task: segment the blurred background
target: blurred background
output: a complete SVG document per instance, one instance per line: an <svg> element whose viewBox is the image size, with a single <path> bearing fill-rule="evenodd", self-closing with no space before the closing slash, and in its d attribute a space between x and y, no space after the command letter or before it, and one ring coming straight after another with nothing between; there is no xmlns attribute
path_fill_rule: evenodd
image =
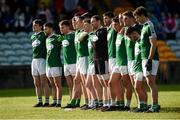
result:
<svg viewBox="0 0 180 120"><path fill-rule="evenodd" d="M40 18L45 22L50 21L54 23L56 27L55 31L59 34L58 24L60 20L67 19L71 19L76 12L84 13L86 12L90 12L93 14L99 14L101 17L104 12L113 11L117 15L127 10L133 10L137 7L142 5L146 7L149 13L150 20L154 23L155 27L158 37L158 50L160 57L160 63L157 80L158 84L175 84L180 83L180 21L179 17L180 9L180 0L0 0L0 89L7 88L26 88L33 87L33 81L31 75L30 66L32 58L32 50L30 38L32 34L32 21L36 18Z"/></svg>

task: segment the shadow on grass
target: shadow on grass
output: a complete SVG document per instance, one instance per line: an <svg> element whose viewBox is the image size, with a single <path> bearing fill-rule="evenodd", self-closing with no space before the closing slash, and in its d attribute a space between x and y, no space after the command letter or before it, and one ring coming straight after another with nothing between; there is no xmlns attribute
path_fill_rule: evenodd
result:
<svg viewBox="0 0 180 120"><path fill-rule="evenodd" d="M30 96L28 97L32 96L35 96L35 89L31 88L27 89L6 89L0 90L0 97L23 97ZM67 87L63 87L63 95L67 95L68 94L68 90Z"/></svg>
<svg viewBox="0 0 180 120"><path fill-rule="evenodd" d="M180 113L180 107L164 107L162 108L161 108L160 112L163 113L173 112Z"/></svg>

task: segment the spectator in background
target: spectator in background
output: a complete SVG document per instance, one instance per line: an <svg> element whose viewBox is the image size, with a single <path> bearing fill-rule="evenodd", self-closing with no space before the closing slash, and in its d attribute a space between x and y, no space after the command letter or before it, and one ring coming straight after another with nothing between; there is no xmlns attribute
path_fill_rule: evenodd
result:
<svg viewBox="0 0 180 120"><path fill-rule="evenodd" d="M168 8L167 10L166 2L161 0L155 0L154 12L155 11L156 11L155 14L156 18L157 17L161 15L161 12L167 12ZM158 19L159 19L159 18L158 17Z"/></svg>
<svg viewBox="0 0 180 120"><path fill-rule="evenodd" d="M53 17L50 10L49 9L44 2L41 2L38 7L37 13L36 17L43 20L43 22L49 21L47 22L53 22Z"/></svg>
<svg viewBox="0 0 180 120"><path fill-rule="evenodd" d="M165 21L165 30L167 35L167 39L175 39L175 35L178 27L178 23L176 21L174 16L169 12L168 11L167 17Z"/></svg>
<svg viewBox="0 0 180 120"><path fill-rule="evenodd" d="M17 9L14 14L14 25L15 31L19 32L17 31L23 31L25 26L25 14L21 7L17 8Z"/></svg>
<svg viewBox="0 0 180 120"><path fill-rule="evenodd" d="M164 29L164 25L163 27L164 24L160 22L159 21L157 28L157 39L160 40L165 40L166 38L165 30Z"/></svg>
<svg viewBox="0 0 180 120"><path fill-rule="evenodd" d="M97 7L93 4L92 0L88 0L88 12L92 13L92 15L97 15L98 13Z"/></svg>
<svg viewBox="0 0 180 120"><path fill-rule="evenodd" d="M10 31L12 27L13 21L13 16L10 11L10 7L5 4L1 7L2 15L2 23L3 27L2 25L3 29L2 28L3 32Z"/></svg>
<svg viewBox="0 0 180 120"><path fill-rule="evenodd" d="M28 32L30 32L32 28L31 26L32 26L33 19L32 15L33 17L31 10L29 6L25 6L25 30Z"/></svg>

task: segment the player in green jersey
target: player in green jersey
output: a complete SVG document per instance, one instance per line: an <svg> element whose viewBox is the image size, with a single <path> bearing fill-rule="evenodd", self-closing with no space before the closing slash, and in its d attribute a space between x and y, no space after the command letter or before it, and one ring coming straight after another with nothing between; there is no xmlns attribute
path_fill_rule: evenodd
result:
<svg viewBox="0 0 180 120"><path fill-rule="evenodd" d="M49 88L48 81L46 77L45 71L46 63L45 65L46 53L46 48L45 44L46 38L44 32L42 30L42 21L39 19L37 19L33 21L33 30L34 34L31 37L33 52L33 58L31 66L32 74L34 81L35 88L37 97L38 99L38 103L33 107L38 107L45 106L43 107L49 106ZM45 103L43 106L42 97L44 91L45 99Z"/></svg>
<svg viewBox="0 0 180 120"><path fill-rule="evenodd" d="M69 90L70 100L72 97L73 81L76 71L76 53L74 43L74 33L70 28L70 24L68 20L64 20L59 23L59 27L62 35L63 33L64 37L64 38L62 42L63 57L64 63L64 74L66 78L67 83L69 88Z"/></svg>
<svg viewBox="0 0 180 120"><path fill-rule="evenodd" d="M115 66L116 49L114 48L116 48L115 45L116 35L117 37L117 32L113 29L111 25L112 21L112 20L114 17L114 13L110 11L109 12L105 12L103 15L103 20L104 24L107 28L108 34L107 33L108 48L108 56L109 74L111 74L113 69ZM111 88L107 87L107 91L108 103L108 107L110 103L111 105L110 101L111 103L110 98L110 89ZM107 106L105 109L108 108ZM106 82L108 82L107 80ZM108 86L108 83L107 84Z"/></svg>
<svg viewBox="0 0 180 120"><path fill-rule="evenodd" d="M91 22L89 18L85 18L83 21L83 25L84 23L83 27L84 31L88 33L88 54L89 52L88 60L88 64L87 77L86 84L88 99L89 103L88 106L87 106L81 109L87 110L88 109L93 109L98 106L98 100L97 95L95 90L96 90L93 84L94 84L94 80L98 81L97 80L97 76L95 74L95 68L93 60L93 54L92 41L95 35L92 28Z"/></svg>
<svg viewBox="0 0 180 120"><path fill-rule="evenodd" d="M105 13L104 12L103 17L104 24L107 28L108 32L107 38L108 44L108 51L109 61L108 59L109 67L109 73L111 74L112 71L115 65L116 51L115 43L116 39L117 33L112 27L111 25L112 21L113 18L115 17L113 12L110 11Z"/></svg>
<svg viewBox="0 0 180 120"><path fill-rule="evenodd" d="M128 64L128 70L131 81L131 83L133 84L129 85L132 89L131 90L133 90L133 86L132 86L134 83L134 75L133 77L134 73L133 69L134 63L134 52L135 42L131 40L130 39L130 38L126 36L126 30L129 28L127 27L134 26L138 29L139 29L139 33L141 29L139 26L141 26L137 24L133 15L133 12L131 11L126 11L121 15L123 15L123 19L125 27L125 42L127 54ZM137 102L138 102L136 92L135 93L135 94ZM131 92L129 95L131 95L129 98L132 96L132 91Z"/></svg>
<svg viewBox="0 0 180 120"><path fill-rule="evenodd" d="M49 22L44 24L44 31L47 37L46 40L47 55L46 58L46 75L48 78L51 84L52 89L53 103L49 106L56 107L61 107L62 91L61 79L62 73L62 66L60 54L61 49L61 45L62 37L57 35L53 33L53 24Z"/></svg>
<svg viewBox="0 0 180 120"><path fill-rule="evenodd" d="M126 34L131 40L135 42L135 59L133 68L134 72L134 84L138 97L138 107L134 110L132 111L137 112L142 112L146 111L148 107L147 106L147 95L144 84L143 79L142 61L141 56L141 46L140 35L136 29L135 27L130 26L127 30Z"/></svg>
<svg viewBox="0 0 180 120"><path fill-rule="evenodd" d="M157 50L157 38L156 33L154 29L154 27L151 21L149 20L147 10L146 12L146 8L145 8L141 6L141 7L136 8L136 9L133 14L137 22L138 22L143 25L143 27L141 31L141 55L142 63L143 73L147 81L147 83L149 87L151 92L152 102L151 108L146 112L159 112L158 97L158 91L156 83L156 77L159 64L158 58L159 58Z"/></svg>

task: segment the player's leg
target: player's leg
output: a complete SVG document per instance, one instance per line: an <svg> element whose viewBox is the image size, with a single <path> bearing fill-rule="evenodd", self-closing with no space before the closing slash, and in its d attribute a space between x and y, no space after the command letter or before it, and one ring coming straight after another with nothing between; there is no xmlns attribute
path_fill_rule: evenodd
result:
<svg viewBox="0 0 180 120"><path fill-rule="evenodd" d="M136 90L138 98L138 107L134 110L132 111L137 112L143 112L147 110L146 100L147 96L147 93L144 86L143 77L143 73L141 72L137 72L139 73L135 73L135 79L134 77L135 82L134 87Z"/></svg>
<svg viewBox="0 0 180 120"><path fill-rule="evenodd" d="M152 100L151 108L146 112L159 112L160 108L160 106L158 104L158 91L156 83L156 77L159 64L159 62L155 60L152 60L152 70L150 71L148 71L146 67L147 60L148 59L142 61L142 63L143 73L147 81L147 83L150 89Z"/></svg>
<svg viewBox="0 0 180 120"><path fill-rule="evenodd" d="M92 83L95 91L96 97L97 95L98 102L98 106L95 106L94 109L98 108L99 107L103 106L103 101L102 103L103 99L102 90L102 86L97 76L95 75L92 76L93 83Z"/></svg>
<svg viewBox="0 0 180 120"><path fill-rule="evenodd" d="M42 86L41 81L38 70L38 66L36 65L38 65L38 61L34 59L33 60L31 66L31 71L32 75L35 88L35 90L37 98L37 104L33 106L35 107L39 107L43 106L42 97Z"/></svg>
<svg viewBox="0 0 180 120"><path fill-rule="evenodd" d="M34 76L33 74L33 77L35 89L36 94L38 103L35 105L33 106L35 107L39 107L43 106L42 97L42 88L41 81L39 76Z"/></svg>
<svg viewBox="0 0 180 120"><path fill-rule="evenodd" d="M70 100L72 99L72 95L73 83L74 76L68 75L69 76L65 76L68 87L69 92Z"/></svg>
<svg viewBox="0 0 180 120"><path fill-rule="evenodd" d="M125 109L126 107L128 111L129 109L130 111L130 105L132 97L133 87L131 83L131 81L129 75L130 74L126 74L122 76L123 81L125 89L126 99Z"/></svg>
<svg viewBox="0 0 180 120"><path fill-rule="evenodd" d="M61 107L62 93L62 88L61 81L61 77L59 76L55 77L53 77L54 83L55 83L56 91L56 96L57 100L56 107Z"/></svg>
<svg viewBox="0 0 180 120"><path fill-rule="evenodd" d="M43 75L40 75L40 78L42 83L42 87L44 94L45 98L45 102L43 106L49 106L49 96L50 88L48 79L45 74L41 74Z"/></svg>

